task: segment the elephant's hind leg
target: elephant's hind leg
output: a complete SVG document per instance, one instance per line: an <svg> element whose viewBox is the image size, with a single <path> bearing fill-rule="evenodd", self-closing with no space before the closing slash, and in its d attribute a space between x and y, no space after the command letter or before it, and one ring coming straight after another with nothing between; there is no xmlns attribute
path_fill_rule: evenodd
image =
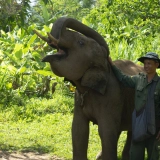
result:
<svg viewBox="0 0 160 160"><path fill-rule="evenodd" d="M127 132L127 137L126 141L122 154L122 160L129 160L129 152L131 144L132 132L130 131ZM102 160L102 151L101 151L97 154L96 159L97 160ZM119 136L121 133L120 131L120 133Z"/></svg>

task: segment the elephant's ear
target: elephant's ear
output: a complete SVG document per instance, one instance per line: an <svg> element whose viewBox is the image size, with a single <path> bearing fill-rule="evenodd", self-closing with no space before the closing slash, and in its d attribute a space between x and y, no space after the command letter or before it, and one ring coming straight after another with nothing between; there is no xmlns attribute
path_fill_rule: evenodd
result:
<svg viewBox="0 0 160 160"><path fill-rule="evenodd" d="M86 71L82 78L81 83L82 86L85 86L90 88L104 95L106 90L107 84L108 79L107 72L106 72L103 70L96 67L92 68L90 68L90 69Z"/></svg>

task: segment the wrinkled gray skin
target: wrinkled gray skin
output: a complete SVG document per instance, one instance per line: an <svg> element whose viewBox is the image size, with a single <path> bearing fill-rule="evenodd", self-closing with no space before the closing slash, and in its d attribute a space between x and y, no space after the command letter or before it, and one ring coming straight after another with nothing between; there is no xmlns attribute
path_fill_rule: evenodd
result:
<svg viewBox="0 0 160 160"><path fill-rule="evenodd" d="M134 91L131 89L125 88L116 78L107 59L109 55L109 50L107 44L101 36L93 30L74 19L70 18L64 18L64 17L57 20L52 27L51 34L57 41L53 42L49 37L48 43L52 48L57 48L57 53L55 54L44 57L43 62L49 62L52 70L57 76L64 77L76 85L74 115L72 126L73 160L87 160L87 153L89 133L89 122L92 121L93 123L98 125L98 131L101 139L102 151L103 154L101 158L104 160L117 160L117 143L120 132L126 130L131 131L131 115L134 104ZM125 74L133 75L143 71L142 67L136 65L130 61L125 61L119 60L115 61L115 65L119 67ZM130 136L128 136L127 143L123 156L123 159L128 158L128 151L130 144ZM73 29L71 31L67 28Z"/></svg>

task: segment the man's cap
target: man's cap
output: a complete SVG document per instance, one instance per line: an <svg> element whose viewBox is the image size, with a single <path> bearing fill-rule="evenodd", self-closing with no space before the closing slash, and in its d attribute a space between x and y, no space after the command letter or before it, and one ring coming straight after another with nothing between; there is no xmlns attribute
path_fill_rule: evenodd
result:
<svg viewBox="0 0 160 160"><path fill-rule="evenodd" d="M145 59L149 59L156 60L159 64L158 68L160 68L160 60L158 54L157 54L153 52L150 52L146 53L146 55L139 58L138 57L138 61L142 62L143 64L144 62Z"/></svg>

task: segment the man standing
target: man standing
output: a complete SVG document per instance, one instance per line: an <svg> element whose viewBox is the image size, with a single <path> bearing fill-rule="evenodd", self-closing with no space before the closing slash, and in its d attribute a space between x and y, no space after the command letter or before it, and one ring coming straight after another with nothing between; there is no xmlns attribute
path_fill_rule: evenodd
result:
<svg viewBox="0 0 160 160"><path fill-rule="evenodd" d="M149 120L151 119L154 120L155 129L155 133L148 137L142 140L137 141L135 142L132 138L132 142L130 152L130 160L144 160L145 156L145 147L147 150L148 160L159 160L158 143L157 143L160 139L160 81L157 72L156 74L156 69L160 67L160 60L157 54L152 52L148 52L145 56L139 58L138 61L142 62L144 65L144 69L146 73L140 73L137 75L133 76L129 76L122 73L113 63L111 58L109 56L109 61L115 74L119 81L121 81L126 87L130 87L135 89L135 110L136 116L141 114L146 106L148 106L149 110L149 115L151 111L155 113L153 115ZM155 82L155 86L152 92L153 92L153 105L151 106L149 105L151 100L150 91L151 85L152 87ZM134 123L135 119L132 118L132 126ZM142 128L137 128L140 129Z"/></svg>

